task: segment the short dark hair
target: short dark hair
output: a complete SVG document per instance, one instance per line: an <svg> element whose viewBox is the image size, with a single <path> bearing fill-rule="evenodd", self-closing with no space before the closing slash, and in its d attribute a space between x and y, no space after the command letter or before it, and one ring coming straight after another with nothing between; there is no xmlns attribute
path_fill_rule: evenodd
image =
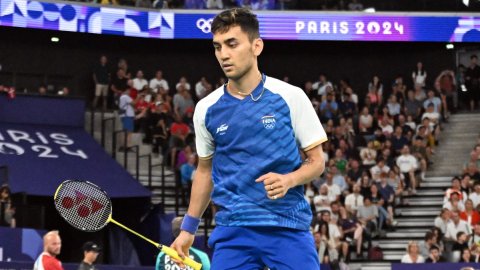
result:
<svg viewBox="0 0 480 270"><path fill-rule="evenodd" d="M429 249L430 252L433 250L441 251L440 250L438 246L434 244L435 245L431 245L431 247Z"/></svg>
<svg viewBox="0 0 480 270"><path fill-rule="evenodd" d="M470 56L470 59L478 59L478 58L476 54L474 54Z"/></svg>
<svg viewBox="0 0 480 270"><path fill-rule="evenodd" d="M218 32L223 33L227 32L231 27L236 26L240 26L241 30L249 36L249 40L252 41L256 38L260 38L259 29L259 23L256 15L246 8L233 8L220 12L214 19L212 23L211 29L212 35Z"/></svg>

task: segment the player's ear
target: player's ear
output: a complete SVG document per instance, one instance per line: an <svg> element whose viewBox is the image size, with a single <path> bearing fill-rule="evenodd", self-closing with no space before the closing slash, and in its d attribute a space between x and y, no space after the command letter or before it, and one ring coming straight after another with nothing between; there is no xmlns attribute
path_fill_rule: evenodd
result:
<svg viewBox="0 0 480 270"><path fill-rule="evenodd" d="M264 44L262 39L261 38L257 38L253 40L253 45L252 43L253 49L253 51L254 55L258 57L261 53L263 50Z"/></svg>

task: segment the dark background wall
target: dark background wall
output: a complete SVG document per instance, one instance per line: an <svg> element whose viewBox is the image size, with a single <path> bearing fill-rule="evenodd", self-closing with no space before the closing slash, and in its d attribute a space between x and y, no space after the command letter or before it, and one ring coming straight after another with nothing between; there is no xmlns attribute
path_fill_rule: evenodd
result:
<svg viewBox="0 0 480 270"><path fill-rule="evenodd" d="M183 74L194 84L201 76L205 76L214 83L222 74L213 54L213 49L209 40L155 40L102 35L67 33L4 27L0 27L0 37L4 37L0 45L0 63L2 67L0 74L0 83L14 85L21 91L26 88L33 93L41 83L53 84L57 87L64 85L70 86L75 95L91 97L93 86L91 71L101 53L106 54L109 58L112 70L120 56L127 59L131 70L143 69L147 78L151 78L156 69L162 69L166 78L172 87ZM268 40L263 53L260 58L260 69L269 75L278 77L289 76L293 84L302 85L307 80L317 80L319 73L326 73L335 84L341 78L349 78L356 92L364 92L372 75L379 74L385 85L390 85L395 76L400 74L410 83L410 76L418 60L423 62L429 74L430 83L442 69L455 67L455 51L445 49L445 43L407 43L359 42L277 41ZM60 38L60 43L51 43L50 38L55 35Z"/></svg>

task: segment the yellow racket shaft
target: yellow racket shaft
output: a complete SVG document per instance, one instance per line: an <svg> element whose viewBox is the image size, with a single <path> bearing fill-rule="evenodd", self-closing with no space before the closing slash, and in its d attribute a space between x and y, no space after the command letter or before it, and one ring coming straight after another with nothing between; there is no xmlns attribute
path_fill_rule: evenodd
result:
<svg viewBox="0 0 480 270"><path fill-rule="evenodd" d="M202 268L202 264L199 263L188 257L182 260L179 256L177 252L173 249L169 247L165 246L153 241L146 237L136 232L111 218L111 216L110 215L108 222L111 222L124 229L139 237L152 244L166 254L175 259L191 267L195 270L199 270Z"/></svg>

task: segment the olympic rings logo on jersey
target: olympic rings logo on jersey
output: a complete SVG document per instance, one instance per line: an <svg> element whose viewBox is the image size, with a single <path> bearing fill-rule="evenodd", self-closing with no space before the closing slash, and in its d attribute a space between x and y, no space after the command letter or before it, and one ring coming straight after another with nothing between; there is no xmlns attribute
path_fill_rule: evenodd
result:
<svg viewBox="0 0 480 270"><path fill-rule="evenodd" d="M203 33L207 34L211 32L211 25L213 21L213 18L207 19L201 18L197 20L196 24L197 28L203 32Z"/></svg>
<svg viewBox="0 0 480 270"><path fill-rule="evenodd" d="M262 122L265 128L268 129L272 129L274 128L276 123L275 116L273 115L267 115L262 117Z"/></svg>

